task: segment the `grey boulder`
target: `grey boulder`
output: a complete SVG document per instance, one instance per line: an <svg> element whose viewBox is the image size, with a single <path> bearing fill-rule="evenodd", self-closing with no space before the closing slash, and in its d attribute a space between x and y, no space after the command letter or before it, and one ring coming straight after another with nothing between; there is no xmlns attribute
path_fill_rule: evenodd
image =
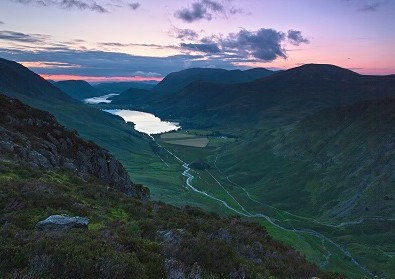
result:
<svg viewBox="0 0 395 279"><path fill-rule="evenodd" d="M89 220L88 218L82 217L77 216L73 217L65 215L54 215L50 216L46 219L39 222L38 222L36 226L37 230L63 230L73 228L82 228L86 229L88 228Z"/></svg>

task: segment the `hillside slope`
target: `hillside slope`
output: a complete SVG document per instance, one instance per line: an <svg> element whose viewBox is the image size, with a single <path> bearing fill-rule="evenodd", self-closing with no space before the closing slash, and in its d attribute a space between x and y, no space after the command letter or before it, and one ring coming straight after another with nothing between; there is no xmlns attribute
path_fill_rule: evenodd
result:
<svg viewBox="0 0 395 279"><path fill-rule="evenodd" d="M131 125L127 124L120 118L85 105L73 99L42 78L21 65L15 62L0 59L0 93L18 99L31 106L52 113L61 124L74 129L85 139L91 140L100 145L108 149L115 157L123 162L130 162L133 157L136 164L124 165L130 173L130 168L139 167L139 164L150 163L150 158L154 157L148 142L142 135L134 130Z"/></svg>
<svg viewBox="0 0 395 279"><path fill-rule="evenodd" d="M113 96L108 99L112 101L110 102L115 105L125 105L132 104L138 100L142 100L139 102L149 102L150 98L157 94L152 91L144 89L142 89L130 88L120 93L122 94L114 96Z"/></svg>
<svg viewBox="0 0 395 279"><path fill-rule="evenodd" d="M210 157L224 178L221 182L247 210L264 212L291 228L308 228L313 229L341 243L366 267L375 274L389 279L395 275L394 260L390 255L395 248L395 205L394 201L395 193L394 175L395 163L394 143L395 119L395 99L386 99L360 102L350 105L324 109L290 124L274 127L263 127L259 130L248 131L234 143L222 148ZM230 176L232 184L226 180Z"/></svg>
<svg viewBox="0 0 395 279"><path fill-rule="evenodd" d="M77 100L83 100L85 99L99 96L103 94L95 88L91 86L88 82L81 80L68 80L64 81L59 81L52 84L67 94L71 97Z"/></svg>
<svg viewBox="0 0 395 279"><path fill-rule="evenodd" d="M122 93L122 92L131 88L138 89L142 89L149 90L153 88L157 83L158 82L110 82L108 83L101 83L92 85L95 89L99 90L103 95L106 94L111 94L115 93L117 94Z"/></svg>
<svg viewBox="0 0 395 279"><path fill-rule="evenodd" d="M272 239L261 226L234 218L223 219L214 214L208 214L189 206L181 209L162 204L143 200L145 196L144 188L132 185L121 165L97 145L82 140L74 133L59 125L49 113L30 108L15 100L0 96L1 107L5 109L0 118L0 223L1 244L0 249L0 277L6 278L170 278L260 278L272 276L279 278L305 278L315 276L323 278L345 278L337 274L323 273L315 266L306 262L302 256L292 249ZM89 219L89 228L36 229L37 222L54 214L79 215ZM48 159L57 152L57 158Z"/></svg>
<svg viewBox="0 0 395 279"><path fill-rule="evenodd" d="M306 118L299 123L292 129L282 129L273 140L275 153L290 158L303 158L310 161L314 168L324 174L319 185L314 189L310 189L311 197L321 209L321 214L332 219L346 219L352 216L362 218L372 216L378 216L395 217L395 204L393 200L395 193L395 175L393 171L395 167L395 144L393 140L395 136L395 99L383 99L383 100L359 102L353 105L324 110ZM325 193L329 193L331 197L330 201Z"/></svg>

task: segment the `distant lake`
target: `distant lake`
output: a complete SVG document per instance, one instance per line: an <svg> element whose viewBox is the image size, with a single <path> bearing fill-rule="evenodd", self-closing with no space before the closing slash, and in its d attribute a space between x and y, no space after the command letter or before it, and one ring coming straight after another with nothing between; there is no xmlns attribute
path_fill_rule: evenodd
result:
<svg viewBox="0 0 395 279"><path fill-rule="evenodd" d="M85 103L90 104L108 103L112 103L110 102L112 101L107 99L113 96L120 95L118 94L112 93L114 94L110 94L97 97L88 98L83 100Z"/></svg>
<svg viewBox="0 0 395 279"><path fill-rule="evenodd" d="M179 123L173 122L163 121L158 117L150 113L138 111L128 110L103 110L105 111L119 116L123 118L127 122L133 122L137 131L151 135L156 134L177 130L180 128Z"/></svg>

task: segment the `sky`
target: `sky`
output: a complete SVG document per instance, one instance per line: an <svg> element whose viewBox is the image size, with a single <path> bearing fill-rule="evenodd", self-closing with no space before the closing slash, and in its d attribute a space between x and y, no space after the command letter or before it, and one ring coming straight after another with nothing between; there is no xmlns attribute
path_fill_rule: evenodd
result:
<svg viewBox="0 0 395 279"><path fill-rule="evenodd" d="M0 57L19 62L45 78L54 80L83 79L91 82L160 80L169 73L192 67L207 67L231 69L246 69L254 67L262 67L275 70L292 68L309 63L333 64L363 74L385 75L395 73L395 0L184 0L10 0L0 0Z"/></svg>

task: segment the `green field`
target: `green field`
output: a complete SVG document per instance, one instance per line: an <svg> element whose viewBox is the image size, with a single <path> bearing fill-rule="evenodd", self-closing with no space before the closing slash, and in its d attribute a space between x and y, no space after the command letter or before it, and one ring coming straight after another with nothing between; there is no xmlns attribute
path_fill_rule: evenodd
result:
<svg viewBox="0 0 395 279"><path fill-rule="evenodd" d="M209 142L210 141L206 138L194 138L192 139L183 139L173 140L169 140L163 141L166 143L176 145L181 145L193 147L198 147L203 148L207 146Z"/></svg>
<svg viewBox="0 0 395 279"><path fill-rule="evenodd" d="M191 138L195 138L196 136L192 134L190 134L179 132L168 132L170 133L166 133L160 134L160 138L163 140L178 139Z"/></svg>
<svg viewBox="0 0 395 279"><path fill-rule="evenodd" d="M178 132L172 132L170 133L165 133L160 135L160 141L164 143L176 145L180 145L185 146L202 148L206 147L209 143L210 141L207 137L203 136L198 136L194 134Z"/></svg>

